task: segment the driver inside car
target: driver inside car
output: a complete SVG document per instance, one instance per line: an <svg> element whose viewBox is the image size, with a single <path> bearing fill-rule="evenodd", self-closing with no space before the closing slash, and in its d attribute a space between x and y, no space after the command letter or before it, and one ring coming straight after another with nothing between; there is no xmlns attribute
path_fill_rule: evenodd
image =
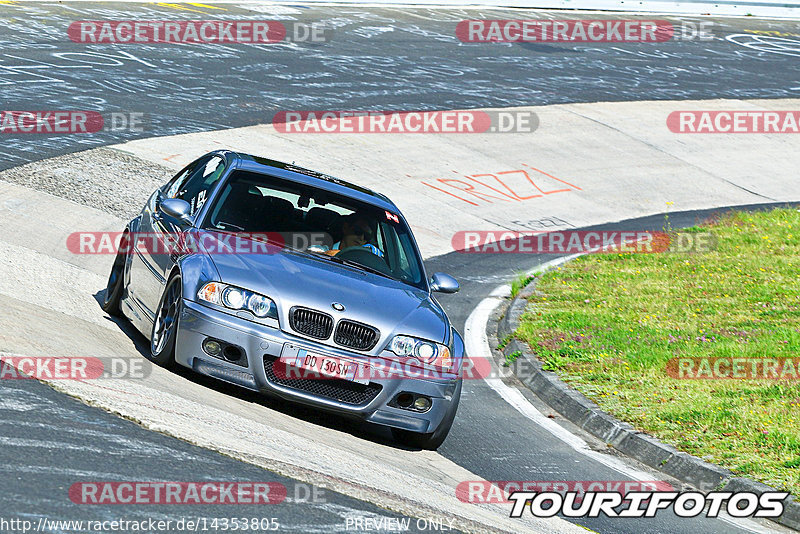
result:
<svg viewBox="0 0 800 534"><path fill-rule="evenodd" d="M382 251L374 245L370 243L373 237L373 233L366 218L360 215L353 213L344 218L342 224L342 239L334 244L330 250L325 251L325 254L332 255L336 255L342 250L353 247L363 247L382 259L384 255Z"/></svg>

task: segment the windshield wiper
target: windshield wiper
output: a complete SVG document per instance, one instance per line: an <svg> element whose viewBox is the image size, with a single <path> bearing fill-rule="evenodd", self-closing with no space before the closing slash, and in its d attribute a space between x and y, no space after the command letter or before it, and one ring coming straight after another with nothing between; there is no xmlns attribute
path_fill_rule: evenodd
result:
<svg viewBox="0 0 800 534"><path fill-rule="evenodd" d="M388 278L392 280L399 281L398 279L384 272L379 270L354 261L345 259L339 258L335 255L328 256L328 258L337 263L342 264L353 267L375 274Z"/></svg>

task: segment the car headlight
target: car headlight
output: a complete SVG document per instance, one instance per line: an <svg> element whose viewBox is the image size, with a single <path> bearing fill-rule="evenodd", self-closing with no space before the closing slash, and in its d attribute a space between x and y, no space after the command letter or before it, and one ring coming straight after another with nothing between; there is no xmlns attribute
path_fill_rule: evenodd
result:
<svg viewBox="0 0 800 534"><path fill-rule="evenodd" d="M224 306L233 309L242 309L246 301L246 299L244 291L238 288L229 286L222 291L222 302Z"/></svg>
<svg viewBox="0 0 800 534"><path fill-rule="evenodd" d="M393 338L388 347L388 350L401 357L413 357L424 365L449 371L452 370L453 364L452 356L448 347L444 345L404 335L398 335Z"/></svg>
<svg viewBox="0 0 800 534"><path fill-rule="evenodd" d="M209 282L199 290L197 295L200 300L207 302L233 310L248 310L254 315L259 318L267 318L278 319L277 308L273 300L265 296L240 288L217 282Z"/></svg>
<svg viewBox="0 0 800 534"><path fill-rule="evenodd" d="M267 317L271 311L275 310L275 305L272 300L264 296L256 294L252 294L248 299L248 309L255 315L260 318Z"/></svg>

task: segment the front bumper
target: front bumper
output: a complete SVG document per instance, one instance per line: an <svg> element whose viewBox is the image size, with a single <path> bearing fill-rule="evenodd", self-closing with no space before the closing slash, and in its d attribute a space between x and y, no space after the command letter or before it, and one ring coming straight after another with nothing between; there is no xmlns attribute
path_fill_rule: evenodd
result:
<svg viewBox="0 0 800 534"><path fill-rule="evenodd" d="M272 362L279 358L286 344L301 346L310 351L352 360L375 360L375 357L339 349L289 334L279 329L267 327L184 299L178 329L175 353L176 362L204 374L253 390L375 423L422 433L432 433L452 409L457 405L461 379L394 377L369 376L369 385L361 385L342 380L288 380L282 375L272 372ZM208 355L202 348L202 342L208 338L219 340L239 348L244 354L241 365ZM423 395L431 399L431 408L423 413L397 407L395 400L400 393Z"/></svg>

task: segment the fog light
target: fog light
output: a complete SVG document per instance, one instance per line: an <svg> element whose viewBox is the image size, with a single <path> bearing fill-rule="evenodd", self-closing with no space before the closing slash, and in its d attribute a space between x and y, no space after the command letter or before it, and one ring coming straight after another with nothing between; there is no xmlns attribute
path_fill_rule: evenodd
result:
<svg viewBox="0 0 800 534"><path fill-rule="evenodd" d="M219 355L222 351L222 347L220 343L215 340L209 338L204 341L202 345L204 351L210 355L215 357Z"/></svg>
<svg viewBox="0 0 800 534"><path fill-rule="evenodd" d="M417 397L414 403L414 409L421 411L426 411L430 408L431 404L431 400L426 397Z"/></svg>

